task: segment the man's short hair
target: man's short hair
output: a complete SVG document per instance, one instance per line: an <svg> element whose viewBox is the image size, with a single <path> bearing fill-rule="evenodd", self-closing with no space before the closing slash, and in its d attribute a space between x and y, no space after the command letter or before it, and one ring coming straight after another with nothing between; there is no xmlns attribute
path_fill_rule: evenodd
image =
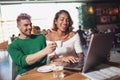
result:
<svg viewBox="0 0 120 80"><path fill-rule="evenodd" d="M31 16L26 13L20 13L22 14L18 15L17 19L17 23L21 21L22 20L26 19L31 20Z"/></svg>

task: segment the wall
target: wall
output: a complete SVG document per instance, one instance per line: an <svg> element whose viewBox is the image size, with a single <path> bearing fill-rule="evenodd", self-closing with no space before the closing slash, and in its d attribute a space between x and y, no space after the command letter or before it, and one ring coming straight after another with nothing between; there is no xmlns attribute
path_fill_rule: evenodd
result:
<svg viewBox="0 0 120 80"><path fill-rule="evenodd" d="M82 24L85 30L86 29L87 29L95 27L100 31L103 31L109 29L113 30L118 27L119 24L120 26L120 3L87 3L83 5L82 6L82 18L83 22Z"/></svg>

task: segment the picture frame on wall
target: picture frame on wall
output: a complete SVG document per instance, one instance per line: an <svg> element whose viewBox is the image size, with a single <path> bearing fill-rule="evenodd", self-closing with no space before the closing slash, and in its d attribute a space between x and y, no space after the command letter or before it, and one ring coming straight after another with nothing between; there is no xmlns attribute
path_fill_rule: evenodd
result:
<svg viewBox="0 0 120 80"><path fill-rule="evenodd" d="M109 23L110 21L110 16L101 16L100 18L100 22L103 23Z"/></svg>

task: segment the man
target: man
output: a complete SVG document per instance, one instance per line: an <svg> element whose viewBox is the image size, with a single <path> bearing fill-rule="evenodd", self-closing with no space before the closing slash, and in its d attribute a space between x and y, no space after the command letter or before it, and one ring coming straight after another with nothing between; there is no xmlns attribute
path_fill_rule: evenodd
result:
<svg viewBox="0 0 120 80"><path fill-rule="evenodd" d="M41 30L39 26L34 26L34 34L40 34L41 32Z"/></svg>
<svg viewBox="0 0 120 80"><path fill-rule="evenodd" d="M81 44L82 46L86 46L86 40L84 36L88 36L87 35L82 29L81 31L81 26L79 24L79 29L77 31L78 35L79 33Z"/></svg>
<svg viewBox="0 0 120 80"><path fill-rule="evenodd" d="M11 38L10 36L11 40L12 43L14 41L16 37L14 33Z"/></svg>
<svg viewBox="0 0 120 80"><path fill-rule="evenodd" d="M51 53L55 50L56 46L56 44L55 43L49 44L50 45L46 46L46 40L44 35L42 34L36 35L32 35L31 33L32 27L31 18L28 14L24 13L21 13L17 18L17 26L20 31L20 36L13 41L8 47L8 51L13 61L17 66L18 72L17 70L17 75L16 80L19 80L21 74L23 74L23 73L32 69L36 67L42 66L42 65L46 64L47 54Z"/></svg>

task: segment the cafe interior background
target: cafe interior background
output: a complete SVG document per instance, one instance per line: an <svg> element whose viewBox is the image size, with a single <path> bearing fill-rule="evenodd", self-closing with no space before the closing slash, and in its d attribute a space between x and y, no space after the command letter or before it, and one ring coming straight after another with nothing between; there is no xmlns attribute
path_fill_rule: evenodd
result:
<svg viewBox="0 0 120 80"><path fill-rule="evenodd" d="M120 5L119 0L113 1L115 0L7 0L0 0L0 42L2 42L8 40L14 33L17 37L18 36L19 32L16 26L16 19L17 15L21 13L21 12L25 12L31 15L32 19L33 26L35 25L40 26L41 29L46 29L51 28L52 24L53 18L56 12L61 9L65 9L69 11L74 23L73 26L75 32L78 28L78 24L82 25L82 29L86 30L92 27L97 27L100 31L104 31L106 29L115 29L118 25L120 28Z"/></svg>
<svg viewBox="0 0 120 80"><path fill-rule="evenodd" d="M44 29L50 29L52 25L53 18L56 12L62 9L68 10L73 20L73 23L74 31L78 30L78 25L81 25L83 30L87 30L90 28L96 28L101 32L105 31L105 30L109 29L113 31L117 28L119 28L118 33L120 33L120 0L0 0L0 44L5 43L3 42L9 41L12 34L15 34L15 36L18 36L19 32L18 28L16 26L16 18L21 12L25 12L31 15L32 19L33 26L35 25L40 26L41 30ZM3 58L4 54L0 54L0 60ZM2 72L1 66L0 68L0 72ZM120 43L120 40L119 41ZM3 48L3 45L2 46Z"/></svg>

